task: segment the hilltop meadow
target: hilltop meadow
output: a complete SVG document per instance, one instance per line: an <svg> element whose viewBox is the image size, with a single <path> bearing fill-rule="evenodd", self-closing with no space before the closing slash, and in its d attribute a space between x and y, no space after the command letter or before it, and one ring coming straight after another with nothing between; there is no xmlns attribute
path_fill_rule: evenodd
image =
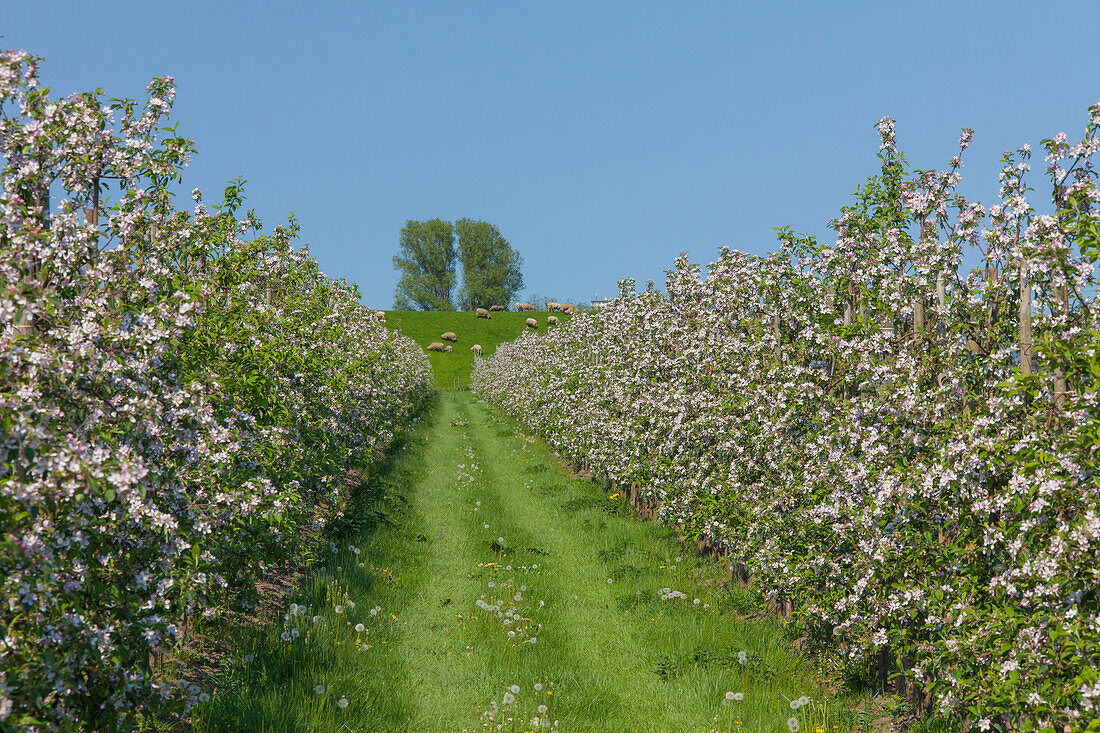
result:
<svg viewBox="0 0 1100 733"><path fill-rule="evenodd" d="M491 319L478 318L471 312L441 311L386 311L386 328L398 331L416 342L428 355L435 378L436 389L450 389L467 386L474 364L474 355L469 348L475 344L482 345L482 356L487 358L493 354L499 344L513 340L529 328L525 324L527 318L534 318L538 323L538 333L545 333L548 327L547 317L555 314L563 325L572 317L566 314L542 311L512 312L494 312ZM427 352L427 347L433 342L441 341L441 335L449 330L458 336L452 353Z"/></svg>

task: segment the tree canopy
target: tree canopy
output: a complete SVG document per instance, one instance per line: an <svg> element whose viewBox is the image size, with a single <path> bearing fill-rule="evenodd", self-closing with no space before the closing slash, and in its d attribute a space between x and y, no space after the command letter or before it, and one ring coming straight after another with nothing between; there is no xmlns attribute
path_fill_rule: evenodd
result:
<svg viewBox="0 0 1100 733"><path fill-rule="evenodd" d="M463 269L463 284L458 294L459 306L466 311L498 304L505 305L513 300L524 285L521 269L523 260L495 226L488 222L463 218L454 223L454 229L458 244L458 255Z"/></svg>
<svg viewBox="0 0 1100 733"><path fill-rule="evenodd" d="M407 220L401 231L398 252L393 258L394 266L400 271L401 276L395 290L394 305L395 310L434 310L441 311L454 310L452 294L456 281L455 261L456 257L454 229L451 223L437 218L425 221Z"/></svg>

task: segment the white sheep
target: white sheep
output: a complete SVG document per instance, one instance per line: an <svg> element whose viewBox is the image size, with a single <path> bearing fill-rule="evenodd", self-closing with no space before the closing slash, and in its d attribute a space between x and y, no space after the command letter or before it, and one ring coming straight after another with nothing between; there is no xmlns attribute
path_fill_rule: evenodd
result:
<svg viewBox="0 0 1100 733"><path fill-rule="evenodd" d="M515 307L517 311L534 311L535 309L534 305L527 303L516 303Z"/></svg>
<svg viewBox="0 0 1100 733"><path fill-rule="evenodd" d="M548 325L559 325L559 320L557 316L550 315L547 319Z"/></svg>
<svg viewBox="0 0 1100 733"><path fill-rule="evenodd" d="M428 347L428 351L432 351L445 352L445 345L439 342L432 342Z"/></svg>
<svg viewBox="0 0 1100 733"><path fill-rule="evenodd" d="M562 309L562 305L556 302L551 301L547 303L547 311L553 312L554 311L559 311Z"/></svg>
<svg viewBox="0 0 1100 733"><path fill-rule="evenodd" d="M449 344L444 347L444 351L447 353L452 353L453 349L452 345Z"/></svg>
<svg viewBox="0 0 1100 733"><path fill-rule="evenodd" d="M538 325L536 319L532 318L527 318L525 323L527 327L533 328L537 328Z"/></svg>
<svg viewBox="0 0 1100 733"><path fill-rule="evenodd" d="M475 313L478 318L482 318L490 319L491 317L489 311L483 308L477 308Z"/></svg>
<svg viewBox="0 0 1100 733"><path fill-rule="evenodd" d="M470 349L475 355L480 356L482 355L482 346L478 344L474 344Z"/></svg>
<svg viewBox="0 0 1100 733"><path fill-rule="evenodd" d="M493 305L488 309L492 312L496 312L505 311L506 307L502 305Z"/></svg>
<svg viewBox="0 0 1100 733"><path fill-rule="evenodd" d="M441 339L445 340L449 340L455 342L457 341L457 335L453 332L446 332L441 335Z"/></svg>

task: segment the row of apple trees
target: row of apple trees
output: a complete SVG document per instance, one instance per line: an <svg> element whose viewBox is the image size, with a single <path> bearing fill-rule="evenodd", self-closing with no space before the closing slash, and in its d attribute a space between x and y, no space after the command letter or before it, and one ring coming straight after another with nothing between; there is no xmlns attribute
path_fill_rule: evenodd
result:
<svg viewBox="0 0 1100 733"><path fill-rule="evenodd" d="M55 98L38 83L39 59L21 51L1 51L0 61L0 422L0 730L103 730L132 727L140 716L184 708L204 693L191 686L178 686L156 669L153 661L180 641L195 617L249 604L258 579L276 564L300 559L306 542L338 505L349 471L375 461L410 421L432 384L425 355L411 340L386 331L361 304L355 286L326 278L306 248L293 246L299 230L293 220L265 235L253 213L239 218L241 188L231 184L221 204L209 209L196 189L187 208L176 209L172 193L193 146L166 123L175 92L171 77L153 80L146 102L106 99L98 92Z"/></svg>
<svg viewBox="0 0 1100 733"><path fill-rule="evenodd" d="M1005 154L998 201L987 208L958 194L962 150L943 171L912 170L897 147L892 119L879 121L881 169L831 223L837 239L825 245L783 229L780 252L761 258L723 248L705 273L682 256L669 272L664 293L622 282L622 295L607 307L540 336L528 334L477 363L471 387L481 398L529 425L568 458L585 462L620 485L639 487L661 503L660 513L690 534L722 544L772 597L792 604L805 624L852 666L890 672L962 729L1100 731L1100 403L1100 320L1093 267L1100 252L1100 193L1090 159L1100 148L1100 104L1090 108L1086 133L1075 143L1062 134L1043 142L1053 202L1040 214L1029 200L1030 147Z"/></svg>

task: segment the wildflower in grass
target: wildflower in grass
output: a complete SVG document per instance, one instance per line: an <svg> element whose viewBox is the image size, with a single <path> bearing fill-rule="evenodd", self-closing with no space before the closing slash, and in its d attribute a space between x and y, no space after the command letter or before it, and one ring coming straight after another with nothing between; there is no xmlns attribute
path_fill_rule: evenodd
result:
<svg viewBox="0 0 1100 733"><path fill-rule="evenodd" d="M544 688L543 687L542 683L535 683L534 686L534 690L536 691L540 691Z"/></svg>
<svg viewBox="0 0 1100 733"><path fill-rule="evenodd" d="M804 695L797 699L800 705L800 706L804 706L810 703L810 698Z"/></svg>
<svg viewBox="0 0 1100 733"><path fill-rule="evenodd" d="M726 703L734 701L736 697L736 693L731 691L727 691L725 695L725 699Z"/></svg>
<svg viewBox="0 0 1100 733"><path fill-rule="evenodd" d="M337 705L340 709L344 709L348 706L349 702L346 698L342 697L337 701Z"/></svg>
<svg viewBox="0 0 1100 733"><path fill-rule="evenodd" d="M800 699L796 699L790 701L789 705L792 710L798 710L801 705Z"/></svg>
<svg viewBox="0 0 1100 733"><path fill-rule="evenodd" d="M612 578L608 578L606 582L609 584L611 584L613 583L613 579Z"/></svg>
<svg viewBox="0 0 1100 733"><path fill-rule="evenodd" d="M298 604L294 603L292 603L289 610L290 615L297 615L298 611Z"/></svg>
<svg viewBox="0 0 1100 733"><path fill-rule="evenodd" d="M515 699L513 693L507 692L503 694L502 703L505 705L509 705L513 703Z"/></svg>
<svg viewBox="0 0 1100 733"><path fill-rule="evenodd" d="M315 693L319 695L324 694L325 690L324 686L320 684L319 684L314 687Z"/></svg>
<svg viewBox="0 0 1100 733"><path fill-rule="evenodd" d="M745 665L747 662L747 652L743 651L739 651L737 657L738 661L741 665Z"/></svg>
<svg viewBox="0 0 1100 733"><path fill-rule="evenodd" d="M341 605L336 605L334 609L335 613L340 614L342 614L345 608Z"/></svg>
<svg viewBox="0 0 1100 733"><path fill-rule="evenodd" d="M358 633L363 633L365 629L365 625L361 623L357 623L355 627L355 631Z"/></svg>
<svg viewBox="0 0 1100 733"><path fill-rule="evenodd" d="M300 633L299 629L295 628L291 629L290 634L292 638L298 638L300 634Z"/></svg>
<svg viewBox="0 0 1100 733"><path fill-rule="evenodd" d="M796 717L790 717L787 722L788 727L791 733L798 733L800 726Z"/></svg>
<svg viewBox="0 0 1100 733"><path fill-rule="evenodd" d="M291 636L289 632L284 631L281 635L282 640L287 641L291 640Z"/></svg>
<svg viewBox="0 0 1100 733"><path fill-rule="evenodd" d="M547 705L543 704L538 706L537 710L540 715L545 715L548 710Z"/></svg>
<svg viewBox="0 0 1100 733"><path fill-rule="evenodd" d="M209 694L203 692L198 697L198 702L203 703L209 702L210 698Z"/></svg>
<svg viewBox="0 0 1100 733"><path fill-rule="evenodd" d="M509 689L513 694L517 694L521 691L518 685L511 685Z"/></svg>
<svg viewBox="0 0 1100 733"><path fill-rule="evenodd" d="M497 539L497 543L501 545L505 544L504 543L504 538L502 537L498 537Z"/></svg>
<svg viewBox="0 0 1100 733"><path fill-rule="evenodd" d="M314 615L312 618L313 623L318 624L316 623L320 623L323 620L322 616L318 615Z"/></svg>

